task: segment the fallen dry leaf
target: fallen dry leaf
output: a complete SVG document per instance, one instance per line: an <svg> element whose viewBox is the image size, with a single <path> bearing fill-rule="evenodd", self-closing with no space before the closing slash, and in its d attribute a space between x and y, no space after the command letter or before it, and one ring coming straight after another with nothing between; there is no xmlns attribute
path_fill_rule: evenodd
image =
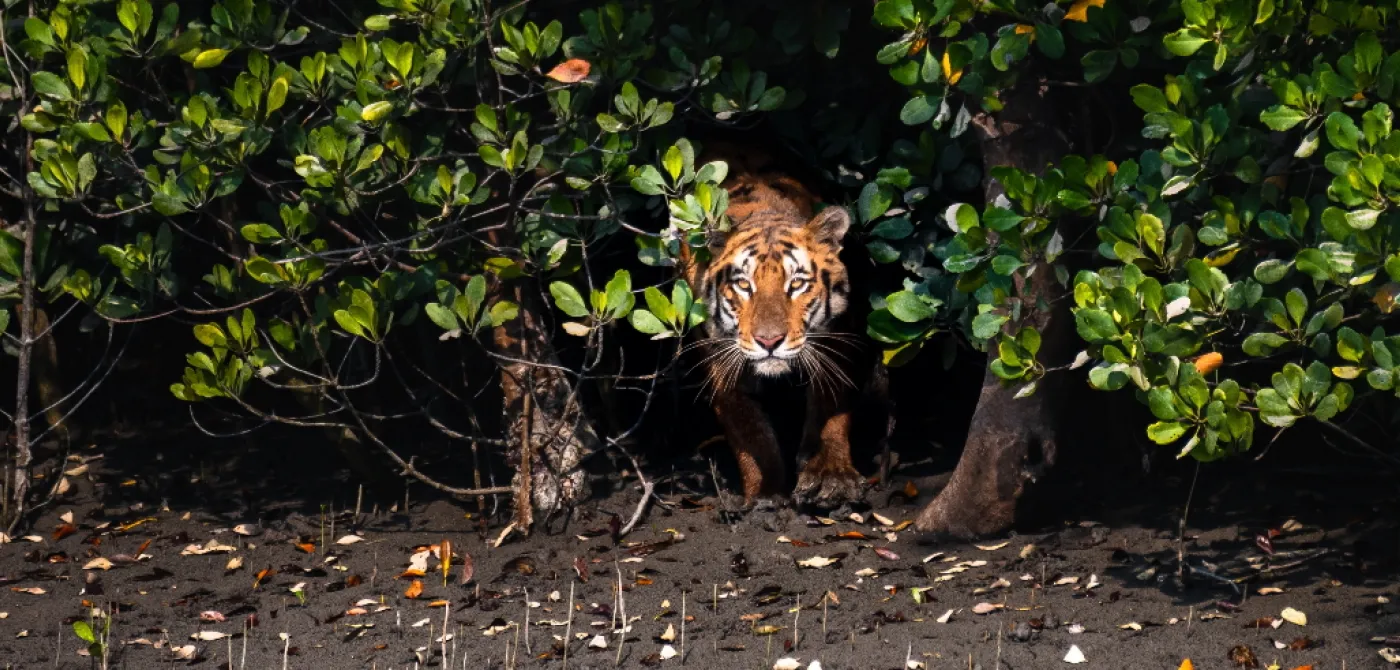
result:
<svg viewBox="0 0 1400 670"><path fill-rule="evenodd" d="M1067 663L1074 664L1081 664L1087 661L1086 657L1077 645L1073 645L1072 644L1063 660Z"/></svg>
<svg viewBox="0 0 1400 670"><path fill-rule="evenodd" d="M983 615L1004 609L1005 605L982 602L973 606L972 610L974 614Z"/></svg>
<svg viewBox="0 0 1400 670"><path fill-rule="evenodd" d="M1264 596L1265 595L1271 595L1284 593L1284 589L1279 587L1262 587L1257 590L1258 595Z"/></svg>
<svg viewBox="0 0 1400 670"><path fill-rule="evenodd" d="M361 542L365 539L359 535L350 534L337 539L336 544L341 545L349 545Z"/></svg>
<svg viewBox="0 0 1400 670"><path fill-rule="evenodd" d="M415 579L406 590L404 596L410 599L415 599L422 595L424 588L421 580Z"/></svg>
<svg viewBox="0 0 1400 670"><path fill-rule="evenodd" d="M1004 541L999 543L987 545L974 545L979 549L985 551L995 551L1003 548L1009 545L1009 541Z"/></svg>
<svg viewBox="0 0 1400 670"><path fill-rule="evenodd" d="M43 595L48 592L40 587L12 587L11 590L17 593L23 593L31 595Z"/></svg>
<svg viewBox="0 0 1400 670"><path fill-rule="evenodd" d="M948 609L945 613L936 619L936 623L945 624L949 622L955 610L953 609Z"/></svg>
<svg viewBox="0 0 1400 670"><path fill-rule="evenodd" d="M1194 666L1190 659L1184 659L1177 670L1194 670Z"/></svg>
<svg viewBox="0 0 1400 670"><path fill-rule="evenodd" d="M589 61L575 58L567 60L555 66L546 74L549 78L562 83L576 83L584 79L589 75L591 68Z"/></svg>
<svg viewBox="0 0 1400 670"><path fill-rule="evenodd" d="M229 637L229 634L217 631L199 631L191 635L191 639L195 639L203 641L214 641Z"/></svg>
<svg viewBox="0 0 1400 670"><path fill-rule="evenodd" d="M213 553L223 553L232 552L236 550L234 546L220 544L217 539L211 539L204 545L192 544L187 546L181 551L181 555L203 555Z"/></svg>
<svg viewBox="0 0 1400 670"><path fill-rule="evenodd" d="M798 566L809 568L823 568L838 563L841 559L819 556L814 556L810 558L798 561Z"/></svg>
<svg viewBox="0 0 1400 670"><path fill-rule="evenodd" d="M226 618L221 612L209 610L211 611L205 611L200 613L199 618L201 621L206 622L220 623L226 621Z"/></svg>
<svg viewBox="0 0 1400 670"><path fill-rule="evenodd" d="M893 520L883 516L878 513L872 512L871 516L874 521L879 524L887 527L896 525Z"/></svg>
<svg viewBox="0 0 1400 670"><path fill-rule="evenodd" d="M182 660L193 660L197 654L197 647L191 644L176 648L172 648L172 651L176 658Z"/></svg>
<svg viewBox="0 0 1400 670"><path fill-rule="evenodd" d="M83 566L83 570L110 570L113 566L112 561L106 558L98 557L91 560Z"/></svg>
<svg viewBox="0 0 1400 670"><path fill-rule="evenodd" d="M800 662L795 658L789 657L784 657L776 661L773 666L773 670L799 670L801 666Z"/></svg>
<svg viewBox="0 0 1400 670"><path fill-rule="evenodd" d="M1306 614L1291 607L1288 607L1283 609L1280 615L1282 619L1290 623L1300 626L1306 626L1308 621Z"/></svg>

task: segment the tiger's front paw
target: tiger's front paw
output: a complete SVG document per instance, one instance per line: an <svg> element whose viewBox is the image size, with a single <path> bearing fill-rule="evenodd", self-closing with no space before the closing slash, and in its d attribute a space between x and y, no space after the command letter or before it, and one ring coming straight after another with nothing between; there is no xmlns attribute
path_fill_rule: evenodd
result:
<svg viewBox="0 0 1400 670"><path fill-rule="evenodd" d="M848 464L829 465L818 459L814 459L802 470L793 496L798 502L826 508L836 507L842 504L859 501L864 497L865 481L858 471Z"/></svg>

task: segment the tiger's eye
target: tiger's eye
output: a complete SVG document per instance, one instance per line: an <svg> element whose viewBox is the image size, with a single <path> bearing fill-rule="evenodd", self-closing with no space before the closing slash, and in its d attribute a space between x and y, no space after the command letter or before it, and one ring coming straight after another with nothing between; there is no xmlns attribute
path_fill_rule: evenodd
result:
<svg viewBox="0 0 1400 670"><path fill-rule="evenodd" d="M800 278L791 281L789 285L789 291L796 291L800 290L806 286L807 280Z"/></svg>
<svg viewBox="0 0 1400 670"><path fill-rule="evenodd" d="M740 279L734 284L740 291L748 292L752 290L752 284L747 280Z"/></svg>

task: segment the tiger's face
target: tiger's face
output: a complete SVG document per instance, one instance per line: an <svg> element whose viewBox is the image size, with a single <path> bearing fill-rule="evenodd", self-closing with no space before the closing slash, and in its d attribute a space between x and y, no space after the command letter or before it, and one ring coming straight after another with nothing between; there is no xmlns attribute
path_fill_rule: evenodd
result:
<svg viewBox="0 0 1400 670"><path fill-rule="evenodd" d="M765 222L741 226L731 233L709 267L708 280L711 336L727 341L757 375L771 377L786 375L802 363L814 335L824 333L829 323L845 311L850 287L846 269L839 257L842 239L851 222L849 213L842 207L832 205L807 221Z"/></svg>

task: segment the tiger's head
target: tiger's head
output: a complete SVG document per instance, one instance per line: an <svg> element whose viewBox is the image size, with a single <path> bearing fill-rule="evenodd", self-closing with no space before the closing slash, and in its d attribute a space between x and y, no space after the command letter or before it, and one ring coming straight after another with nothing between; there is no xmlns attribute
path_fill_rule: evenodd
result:
<svg viewBox="0 0 1400 670"><path fill-rule="evenodd" d="M811 368L810 358L824 359L809 341L824 333L831 321L845 311L850 287L847 270L839 258L842 239L852 222L846 208L832 205L809 219L792 215L766 220L751 220L735 228L718 248L706 273L711 337L730 347L729 351L735 362L743 361L758 375L768 377L784 376L803 364Z"/></svg>

